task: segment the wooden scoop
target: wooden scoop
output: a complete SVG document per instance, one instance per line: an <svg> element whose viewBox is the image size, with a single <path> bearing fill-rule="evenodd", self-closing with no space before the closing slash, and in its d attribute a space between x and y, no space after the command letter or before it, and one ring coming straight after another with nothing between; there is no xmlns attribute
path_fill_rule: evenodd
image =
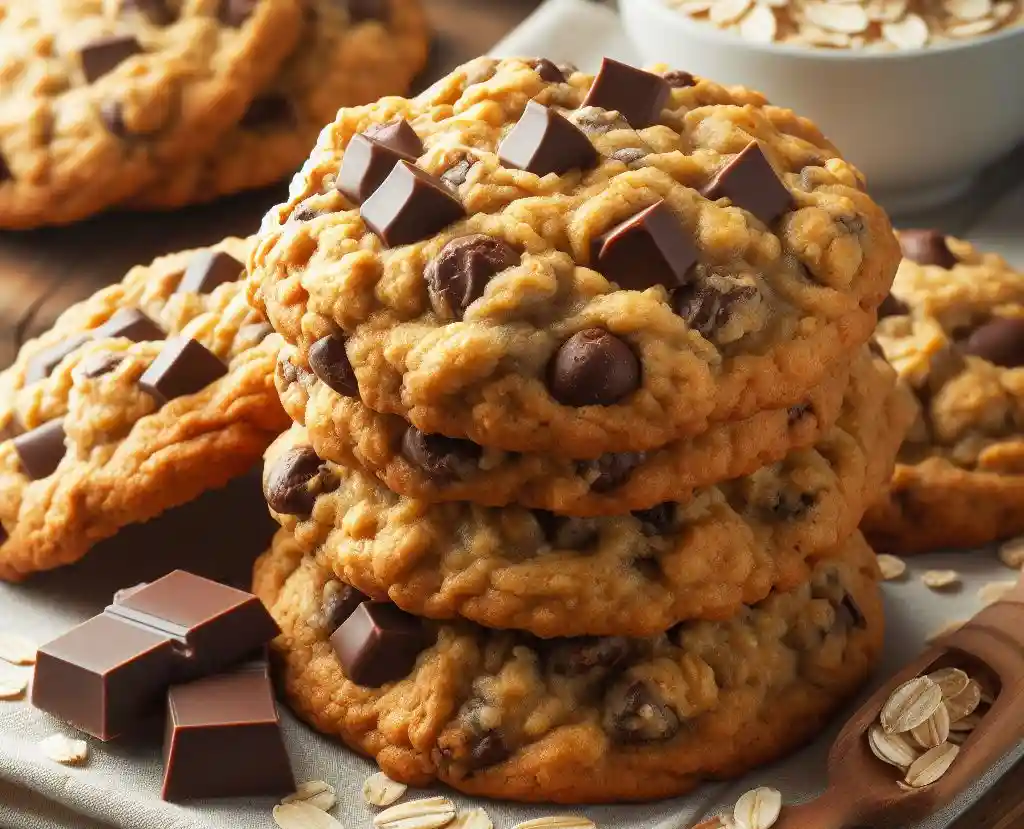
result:
<svg viewBox="0 0 1024 829"><path fill-rule="evenodd" d="M987 607L959 629L943 637L878 690L847 723L832 746L828 761L829 786L821 797L806 804L785 808L773 829L845 829L901 827L923 819L949 803L1024 738L1024 576L1011 593L999 602ZM907 791L896 784L902 777L900 770L875 757L868 745L867 730L879 720L880 711L896 687L915 677L945 666L962 667L994 700L960 748L960 752L944 775L932 785Z"/></svg>

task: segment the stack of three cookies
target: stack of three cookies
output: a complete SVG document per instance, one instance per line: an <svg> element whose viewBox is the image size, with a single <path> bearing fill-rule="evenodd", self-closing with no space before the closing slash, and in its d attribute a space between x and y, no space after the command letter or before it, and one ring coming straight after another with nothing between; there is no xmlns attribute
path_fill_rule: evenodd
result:
<svg viewBox="0 0 1024 829"><path fill-rule="evenodd" d="M546 60L481 60L463 66L418 97L341 111L292 185L290 200L269 213L249 260L250 298L285 340L275 375L280 398L295 424L268 450L263 492L283 529L255 569L255 588L283 629L276 646L288 699L303 718L375 758L391 777L419 785L438 778L466 792L522 800L599 801L661 798L768 761L810 737L867 674L881 646L882 624L875 556L856 530L866 506L887 481L910 414L887 363L866 344L900 256L885 215L865 194L862 180L810 123L752 93L660 67L647 72L606 60L596 78Z"/></svg>

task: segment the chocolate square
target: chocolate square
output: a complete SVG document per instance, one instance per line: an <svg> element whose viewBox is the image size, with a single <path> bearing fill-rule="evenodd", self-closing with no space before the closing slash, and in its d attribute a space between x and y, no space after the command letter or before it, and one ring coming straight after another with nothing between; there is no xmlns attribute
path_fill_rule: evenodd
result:
<svg viewBox="0 0 1024 829"><path fill-rule="evenodd" d="M640 129L658 122L662 110L670 94L670 84L664 77L647 72L609 58L605 58L582 105L617 111L623 116L634 129Z"/></svg>
<svg viewBox="0 0 1024 829"><path fill-rule="evenodd" d="M109 320L93 332L94 338L124 338L136 342L159 341L165 338L165 333L153 320L140 310L135 308L122 308L112 315Z"/></svg>
<svg viewBox="0 0 1024 829"><path fill-rule="evenodd" d="M595 166L600 157L587 137L580 129L556 112L534 101L529 101L519 121L498 146L498 155L504 165L542 176L552 173L561 174L573 169L585 169Z"/></svg>
<svg viewBox="0 0 1024 829"><path fill-rule="evenodd" d="M23 471L32 481L48 477L56 470L65 453L65 435L63 419L55 419L41 425L14 438L13 445L19 457Z"/></svg>
<svg viewBox="0 0 1024 829"><path fill-rule="evenodd" d="M387 246L394 247L412 243L427 238L466 215L461 203L434 177L404 160L398 162L384 181L360 207L360 214L367 225Z"/></svg>
<svg viewBox="0 0 1024 829"><path fill-rule="evenodd" d="M407 676L414 666L418 656L430 643L426 628L422 621L400 609L390 602L362 602L341 624L331 637L331 643L348 678L357 684L372 687L378 687Z"/></svg>
<svg viewBox="0 0 1024 829"><path fill-rule="evenodd" d="M185 337L175 337L168 340L163 350L139 379L139 386L150 394L161 404L181 396L196 393L227 373L227 368L223 362L196 340Z"/></svg>
<svg viewBox="0 0 1024 829"><path fill-rule="evenodd" d="M671 289L686 283L689 270L697 261L697 248L665 201L661 200L653 205L628 218L595 239L592 245L592 258L596 269L624 289L641 290L660 284Z"/></svg>
<svg viewBox="0 0 1024 829"><path fill-rule="evenodd" d="M792 195L776 173L755 139L750 143L725 166L703 190L703 195L712 200L727 198L735 205L749 212L766 225L770 225L780 215L792 207L793 202Z"/></svg>
<svg viewBox="0 0 1024 829"><path fill-rule="evenodd" d="M29 359L26 365L24 380L26 386L42 380L51 375L63 359L78 349L90 339L90 334L85 332L72 335L56 344L38 352Z"/></svg>
<svg viewBox="0 0 1024 829"><path fill-rule="evenodd" d="M237 281L244 276L245 266L232 256L222 251L203 251L193 256L174 293L190 292L200 294L208 294L221 284Z"/></svg>
<svg viewBox="0 0 1024 829"><path fill-rule="evenodd" d="M91 83L112 71L125 60L134 55L142 52L141 46L136 38L130 35L113 35L96 39L84 45L80 50L80 58L82 70L86 80Z"/></svg>

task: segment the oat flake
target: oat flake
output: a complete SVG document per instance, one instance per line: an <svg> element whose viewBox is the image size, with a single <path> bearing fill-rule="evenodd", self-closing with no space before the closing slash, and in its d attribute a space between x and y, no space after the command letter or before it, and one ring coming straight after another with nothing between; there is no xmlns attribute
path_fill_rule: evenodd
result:
<svg viewBox="0 0 1024 829"><path fill-rule="evenodd" d="M778 819L781 810L782 802L781 794L778 790L768 787L759 787L743 794L738 800L734 809L734 822L746 829L770 829Z"/></svg>
<svg viewBox="0 0 1024 829"><path fill-rule="evenodd" d="M905 779L906 784L916 788L927 786L939 779L948 769L959 752L959 746L947 742L928 751L921 755L908 770Z"/></svg>
<svg viewBox="0 0 1024 829"><path fill-rule="evenodd" d="M914 14L908 14L902 20L883 23L881 28L884 38L893 45L900 48L909 49L921 48L926 45L929 39L929 31L927 23L920 17Z"/></svg>
<svg viewBox="0 0 1024 829"><path fill-rule="evenodd" d="M878 554L877 560L882 576L883 580L893 580L898 579L905 574L907 567L906 563L902 558L887 554Z"/></svg>
<svg viewBox="0 0 1024 829"><path fill-rule="evenodd" d="M904 771L918 758L919 752L900 734L886 734L879 724L871 726L868 732L869 747L874 755L879 759Z"/></svg>
<svg viewBox="0 0 1024 829"><path fill-rule="evenodd" d="M446 826L454 820L457 812L455 805L446 797L436 796L408 802L390 807L373 818L373 825L379 829L436 829Z"/></svg>
<svg viewBox="0 0 1024 829"><path fill-rule="evenodd" d="M870 23L866 12L861 5L841 4L822 2L815 2L806 4L804 10L808 20L814 24L826 30L846 34L856 34L864 31Z"/></svg>
<svg viewBox="0 0 1024 829"><path fill-rule="evenodd" d="M929 719L914 728L909 732L914 741L923 749L930 749L939 746L948 740L950 729L950 717L946 705L940 705Z"/></svg>
<svg viewBox="0 0 1024 829"><path fill-rule="evenodd" d="M968 676L962 669L947 667L928 673L927 677L939 687L943 697L948 698L955 697L966 688L970 680Z"/></svg>
<svg viewBox="0 0 1024 829"><path fill-rule="evenodd" d="M16 634L6 633L0 633L0 659L16 665L34 665L36 660L36 646L26 638Z"/></svg>
<svg viewBox="0 0 1024 829"><path fill-rule="evenodd" d="M956 38L963 38L974 37L991 31L999 24L993 17L952 26L946 31L950 36Z"/></svg>
<svg viewBox="0 0 1024 829"><path fill-rule="evenodd" d="M958 19L965 21L976 21L992 15L992 5L991 0L945 0L944 5L947 11Z"/></svg>
<svg viewBox="0 0 1024 829"><path fill-rule="evenodd" d="M473 808L462 812L458 815L454 823L448 829L493 829L493 824L489 816L485 810L481 808Z"/></svg>
<svg viewBox="0 0 1024 829"><path fill-rule="evenodd" d="M938 686L926 677L917 677L896 688L882 709L880 716L881 725L887 734L904 733L925 722L943 702L941 691Z"/></svg>
<svg viewBox="0 0 1024 829"><path fill-rule="evenodd" d="M775 15L767 6L757 5L741 21L738 28L740 35L749 42L762 43L771 43L775 38L777 27Z"/></svg>
<svg viewBox="0 0 1024 829"><path fill-rule="evenodd" d="M596 829L596 825L588 819L580 816L564 815L545 817L526 821L516 825L512 829Z"/></svg>
<svg viewBox="0 0 1024 829"><path fill-rule="evenodd" d="M924 585L934 590L939 590L953 587L959 584L960 578L959 574L953 570L928 570L922 575L921 580Z"/></svg>
<svg viewBox="0 0 1024 829"><path fill-rule="evenodd" d="M24 695L28 685L28 677L0 677L0 700L14 700L19 699Z"/></svg>
<svg viewBox="0 0 1024 829"><path fill-rule="evenodd" d="M72 739L60 734L55 734L40 741L38 745L43 754L48 758L56 762L67 765L81 764L88 758L88 747L85 741L80 739Z"/></svg>
<svg viewBox="0 0 1024 829"><path fill-rule="evenodd" d="M308 804L323 811L328 811L336 804L336 791L334 787L324 781L314 780L301 783L297 788L296 792L283 798L281 803L285 805L299 802Z"/></svg>
<svg viewBox="0 0 1024 829"><path fill-rule="evenodd" d="M710 8L709 15L711 22L719 26L723 26L738 20L746 13L752 4L753 0L719 0Z"/></svg>
<svg viewBox="0 0 1024 829"><path fill-rule="evenodd" d="M981 703L981 689L979 684L972 679L962 692L951 698L944 701L950 718L951 723L956 722L973 713Z"/></svg>
<svg viewBox="0 0 1024 829"><path fill-rule="evenodd" d="M272 812L274 821L280 829L344 829L343 824L328 813L306 802L294 802L275 806Z"/></svg>
<svg viewBox="0 0 1024 829"><path fill-rule="evenodd" d="M391 805L401 798L407 790L407 785L393 780L381 771L366 779L363 785L363 798L369 804L381 807L386 807Z"/></svg>

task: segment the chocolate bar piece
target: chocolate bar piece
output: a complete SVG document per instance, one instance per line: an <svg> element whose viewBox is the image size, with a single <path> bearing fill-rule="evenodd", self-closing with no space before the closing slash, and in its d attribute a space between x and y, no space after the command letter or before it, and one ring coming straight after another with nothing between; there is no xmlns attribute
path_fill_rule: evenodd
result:
<svg viewBox="0 0 1024 829"><path fill-rule="evenodd" d="M295 782L281 732L267 662L261 658L234 671L171 687L167 695L167 718L165 727L163 797L170 802L201 798L282 795L295 791Z"/></svg>
<svg viewBox="0 0 1024 829"><path fill-rule="evenodd" d="M257 597L183 571L176 571L127 595L99 615L44 646L38 651L32 695L33 705L104 741L127 731L142 718L159 709L168 686L204 676L229 666L278 635L279 630Z"/></svg>

